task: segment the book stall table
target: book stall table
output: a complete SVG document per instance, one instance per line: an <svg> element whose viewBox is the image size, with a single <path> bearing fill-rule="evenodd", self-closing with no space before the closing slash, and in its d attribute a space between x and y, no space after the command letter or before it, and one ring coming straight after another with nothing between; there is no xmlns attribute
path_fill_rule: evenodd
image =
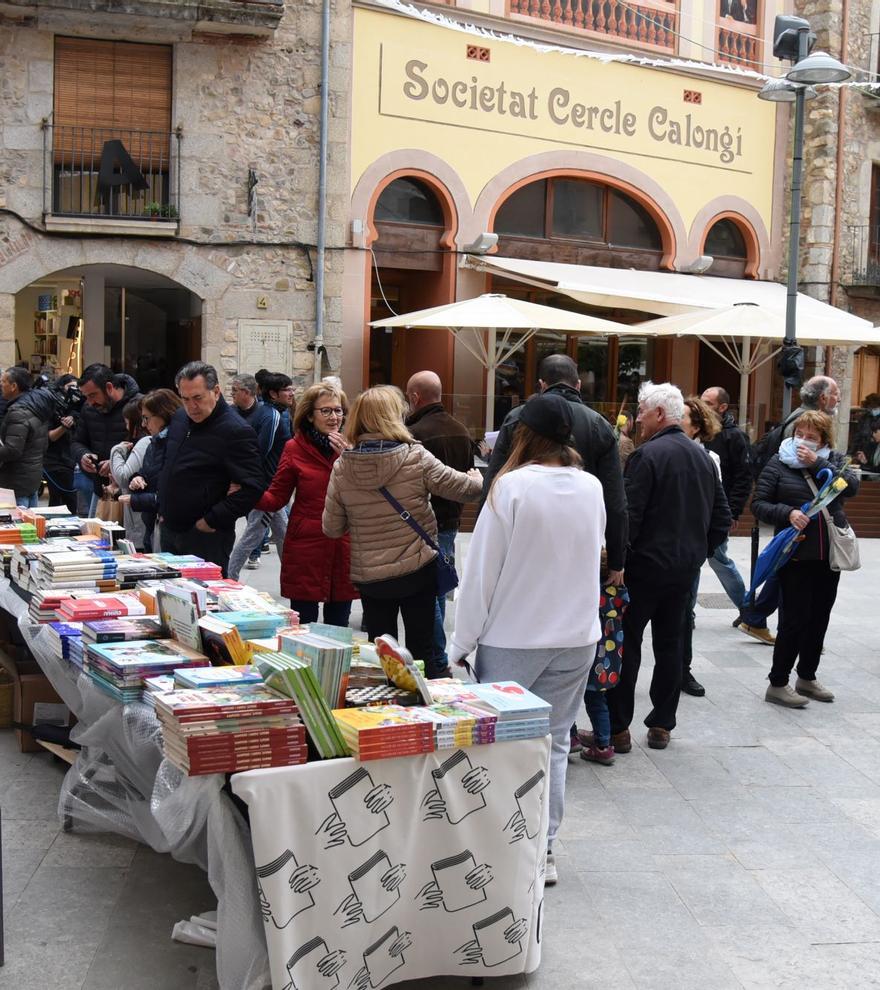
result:
<svg viewBox="0 0 880 990"><path fill-rule="evenodd" d="M232 791L248 804L258 889L274 990L372 990L406 980L438 976L502 976L533 971L539 964L547 824L550 739L546 737L443 750L416 756L360 762L344 759L242 772L231 777Z"/></svg>
<svg viewBox="0 0 880 990"><path fill-rule="evenodd" d="M217 900L217 975L221 990L260 990L269 985L268 962L247 825L226 792L224 775L186 777L163 758L161 728L152 708L140 702L122 704L98 688L88 676L54 656L47 628L29 621L27 605L5 579L0 579L0 608L16 621L27 647L51 683L78 721L71 738L83 747L62 783L58 808L64 827L118 833L204 869Z"/></svg>

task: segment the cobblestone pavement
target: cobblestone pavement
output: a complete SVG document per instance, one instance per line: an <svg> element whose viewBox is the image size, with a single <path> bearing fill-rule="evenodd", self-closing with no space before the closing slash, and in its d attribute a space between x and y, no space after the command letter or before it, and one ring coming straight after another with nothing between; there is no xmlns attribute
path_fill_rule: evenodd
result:
<svg viewBox="0 0 880 990"><path fill-rule="evenodd" d="M698 607L694 672L708 690L705 699L681 698L678 728L667 751L648 751L639 721L646 713L651 649L647 649L637 703L636 746L608 769L572 759L568 779L566 816L557 850L560 884L547 891L542 966L531 976L486 981L487 987L617 990L815 988L826 990L880 987L880 664L876 626L880 541L862 541L863 570L843 576L819 677L838 694L836 702L791 712L763 702L771 650L731 627L731 609ZM210 905L211 893L201 872L119 837L61 833L55 811L62 770L45 755L21 756L10 732L0 732L0 803L2 807L7 964L0 972L0 987L17 990L212 990L215 986L212 952L170 942L172 923ZM256 572L243 572L255 585L277 592L278 561L273 551ZM446 978L398 985L413 990L453 990L471 985L469 980ZM720 586L706 567L701 590L708 604L720 604ZM731 553L745 571L749 541L731 540Z"/></svg>

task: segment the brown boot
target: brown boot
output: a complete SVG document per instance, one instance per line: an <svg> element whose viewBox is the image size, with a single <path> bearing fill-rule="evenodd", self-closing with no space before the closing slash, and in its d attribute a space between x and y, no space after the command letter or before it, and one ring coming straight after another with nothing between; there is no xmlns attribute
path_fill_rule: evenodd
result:
<svg viewBox="0 0 880 990"><path fill-rule="evenodd" d="M631 734L627 728L611 736L611 744L616 754L622 754L629 753L632 748Z"/></svg>
<svg viewBox="0 0 880 990"><path fill-rule="evenodd" d="M647 740L649 748L656 749L666 749L670 740L670 731L659 727L652 727L648 729Z"/></svg>

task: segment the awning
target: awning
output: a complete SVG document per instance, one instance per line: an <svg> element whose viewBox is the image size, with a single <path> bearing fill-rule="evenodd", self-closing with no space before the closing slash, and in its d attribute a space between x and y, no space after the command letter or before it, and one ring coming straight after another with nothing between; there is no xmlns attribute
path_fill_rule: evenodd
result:
<svg viewBox="0 0 880 990"><path fill-rule="evenodd" d="M740 303L753 303L783 315L786 303L786 288L782 283L742 279L732 279L709 276L573 265L490 256L467 255L465 262L467 267L526 284L561 293L586 304L599 307L631 309L668 316L701 310L726 308ZM797 304L797 337L805 342L863 345L880 343L880 333L868 321L799 292ZM770 339L781 339L774 329L764 335ZM650 324L644 323L639 327L647 333L652 333Z"/></svg>

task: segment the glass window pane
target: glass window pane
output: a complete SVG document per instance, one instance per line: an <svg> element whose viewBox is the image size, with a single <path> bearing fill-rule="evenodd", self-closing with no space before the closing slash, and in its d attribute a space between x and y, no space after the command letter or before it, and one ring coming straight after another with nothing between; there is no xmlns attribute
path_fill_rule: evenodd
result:
<svg viewBox="0 0 880 990"><path fill-rule="evenodd" d="M598 337L579 337L577 344L577 363L579 376L581 383L581 396L584 401L594 406L609 400L608 379L608 338Z"/></svg>
<svg viewBox="0 0 880 990"><path fill-rule="evenodd" d="M526 357L525 348L520 347L501 364L497 365L496 370L494 414L494 425L497 430L512 408L522 403L534 389L526 389L525 376ZM523 334L514 332L508 339L508 345L505 349L505 353Z"/></svg>
<svg viewBox="0 0 880 990"><path fill-rule="evenodd" d="M707 236L704 248L704 253L713 257L726 257L747 259L747 251L744 238L738 226L731 219L723 219L713 225Z"/></svg>
<svg viewBox="0 0 880 990"><path fill-rule="evenodd" d="M603 219L602 215L604 192L603 188L597 184L583 181L564 179L555 179L553 185L553 207L552 232L553 236L602 240Z"/></svg>
<svg viewBox="0 0 880 990"><path fill-rule="evenodd" d="M541 238L545 236L545 216L546 180L540 180L523 187L512 194L501 206L496 215L494 229L496 233Z"/></svg>
<svg viewBox="0 0 880 990"><path fill-rule="evenodd" d="M653 250L661 250L662 246L660 235L654 220L644 208L629 196L615 190L609 190L609 201L608 243L612 245Z"/></svg>
<svg viewBox="0 0 880 990"><path fill-rule="evenodd" d="M618 383L617 402L628 407L632 404L637 404L639 387L643 381L649 378L648 367L648 341L647 337L621 336L619 340Z"/></svg>
<svg viewBox="0 0 880 990"><path fill-rule="evenodd" d="M376 205L375 220L440 226L444 225L442 210L435 196L425 184L414 179L402 178L393 181L382 192Z"/></svg>

